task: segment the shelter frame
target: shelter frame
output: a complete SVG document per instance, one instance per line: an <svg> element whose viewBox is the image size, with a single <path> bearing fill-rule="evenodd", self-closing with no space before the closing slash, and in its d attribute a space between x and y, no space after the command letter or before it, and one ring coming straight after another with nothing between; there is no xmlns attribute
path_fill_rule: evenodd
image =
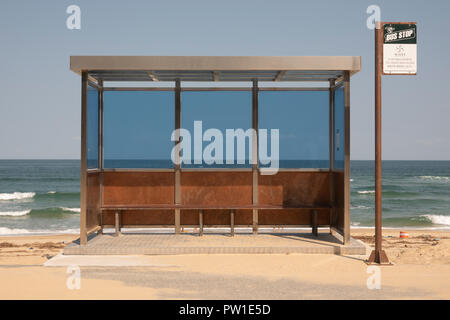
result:
<svg viewBox="0 0 450 320"><path fill-rule="evenodd" d="M205 211L224 210L229 211L230 227L233 234L235 227L250 227L256 235L259 227L286 225L290 227L313 226L313 233L317 233L317 227L322 226L330 227L330 231L341 235L345 245L350 241L350 77L361 69L360 57L93 57L77 56L71 58L71 69L81 75L81 122L80 241L82 245L86 244L90 233L102 231L104 227L114 227L119 234L121 227L172 227L178 235L183 227L199 227L202 235L204 227L224 227L222 223L205 224ZM258 165L254 164L249 169L231 168L199 169L193 168L181 168L178 164L172 169L138 169L104 168L104 93L110 91L173 91L175 97L174 106L175 112L174 129L181 128L182 103L181 98L182 92L199 91L250 91L252 96L252 128L258 130L258 97L260 92L269 91L329 91L329 169L301 168L280 169L281 176L285 173L298 173L297 182L304 180L313 185L317 175L325 174L328 187L326 194L328 199L326 204L311 203L300 205L287 206L283 203L275 205L261 202L261 186L266 187L274 182L260 175ZM173 203L165 205L136 205L131 202L111 205L105 204L105 194L109 193L112 188L105 188L105 182L110 183L113 174L141 174L159 173L173 175ZM217 174L224 179L237 179L248 172L251 186L251 201L247 204L220 203L212 204L183 204L182 176L191 173L195 175L199 172ZM87 156L88 86L98 91L98 168L88 169ZM344 166L342 170L334 167L336 133L334 129L335 93L341 87L344 91L344 115L345 121ZM128 210L135 212L143 211L173 211L173 223L143 224L124 224L122 213ZM286 223L260 224L260 212L289 212L289 210L310 212L307 223ZM106 81L169 81L174 83L174 87L140 87L104 86ZM251 87L192 87L181 85L190 81L243 81L251 81ZM328 86L306 87L299 86L283 87L265 87L258 84L267 81L279 82L286 81L315 81L326 82ZM182 223L182 212L192 210L198 211L198 223ZM250 211L251 220L244 223L239 222L240 211ZM275 183L292 184L286 176ZM324 223L322 211L326 210L330 221ZM257 139L252 146L252 154L257 154ZM226 174L232 174L232 178L226 178ZM113 213L114 220L107 218Z"/></svg>

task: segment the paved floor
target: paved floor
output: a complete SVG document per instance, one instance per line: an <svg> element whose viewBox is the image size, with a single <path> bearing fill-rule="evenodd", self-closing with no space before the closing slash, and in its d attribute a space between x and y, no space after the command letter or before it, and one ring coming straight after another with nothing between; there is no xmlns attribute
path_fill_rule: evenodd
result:
<svg viewBox="0 0 450 320"><path fill-rule="evenodd" d="M210 254L214 253L223 254L227 253L234 254L296 253L338 254L349 255L362 255L366 253L366 248L362 242L352 239L349 244L344 246L338 238L328 232L321 232L317 238L309 233L304 232L300 233L269 233L257 235L238 233L233 237L225 233L218 234L206 233L202 236L195 234L157 234L153 233L139 234L123 234L117 237L112 234L97 235L89 240L87 246L81 246L77 243L73 243L65 247L64 255L121 255L156 254Z"/></svg>

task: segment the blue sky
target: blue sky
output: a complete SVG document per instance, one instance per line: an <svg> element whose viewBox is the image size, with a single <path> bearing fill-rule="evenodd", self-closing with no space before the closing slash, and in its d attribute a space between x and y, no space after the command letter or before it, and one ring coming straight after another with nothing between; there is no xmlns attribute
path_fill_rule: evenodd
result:
<svg viewBox="0 0 450 320"><path fill-rule="evenodd" d="M351 103L351 159L373 159L374 140L373 99L373 31L366 28L366 8L373 4L381 6L381 16L383 21L418 21L418 76L383 76L383 159L427 159L450 160L449 122L450 110L448 101L450 61L450 38L447 32L450 1L307 1L212 1L60 1L34 1L6 0L0 4L0 72L0 158L79 158L80 112L80 77L69 70L69 55L361 55L363 63L362 71L352 78ZM66 9L71 3L81 7L81 30L67 30L66 25Z"/></svg>

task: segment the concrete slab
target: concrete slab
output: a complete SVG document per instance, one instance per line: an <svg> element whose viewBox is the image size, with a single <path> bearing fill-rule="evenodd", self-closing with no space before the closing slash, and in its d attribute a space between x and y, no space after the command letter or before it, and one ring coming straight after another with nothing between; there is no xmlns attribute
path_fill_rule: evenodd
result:
<svg viewBox="0 0 450 320"><path fill-rule="evenodd" d="M146 255L199 254L264 254L275 253L279 254L298 253L325 254L358 255L366 255L366 247L359 241L352 238L349 244L344 246L338 238L328 232L322 232L316 237L309 233L270 233L254 235L238 233L233 237L227 234L218 234L206 233L202 236L195 234L149 234L123 234L117 237L112 234L105 234L92 237L85 246L81 246L77 243L73 243L65 247L63 255Z"/></svg>
<svg viewBox="0 0 450 320"><path fill-rule="evenodd" d="M153 261L152 257L143 255L73 255L59 254L42 264L46 267L59 267L75 265L80 267L89 266L108 267L106 266L119 267L136 267L140 266L155 267L169 267L172 265L157 263Z"/></svg>

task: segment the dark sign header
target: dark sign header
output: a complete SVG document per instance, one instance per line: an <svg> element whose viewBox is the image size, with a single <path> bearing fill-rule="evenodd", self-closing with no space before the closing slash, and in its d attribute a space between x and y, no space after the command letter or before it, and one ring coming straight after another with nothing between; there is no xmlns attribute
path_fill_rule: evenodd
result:
<svg viewBox="0 0 450 320"><path fill-rule="evenodd" d="M383 43L386 44L394 43L413 44L417 44L417 30L415 24L400 24L390 23L383 25Z"/></svg>

